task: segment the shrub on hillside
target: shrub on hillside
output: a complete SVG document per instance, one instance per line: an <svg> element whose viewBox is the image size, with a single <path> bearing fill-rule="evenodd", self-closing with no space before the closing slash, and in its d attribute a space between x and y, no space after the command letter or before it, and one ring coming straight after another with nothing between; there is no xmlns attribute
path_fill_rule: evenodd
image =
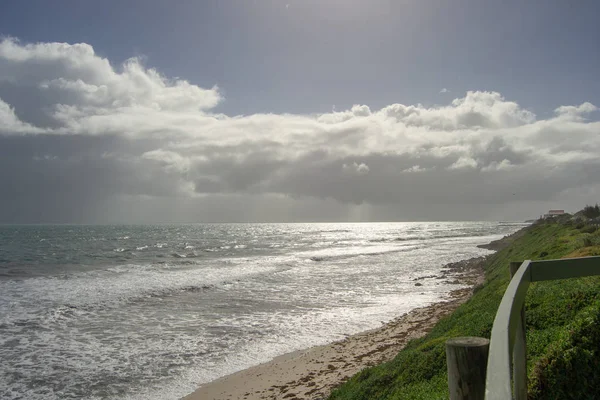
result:
<svg viewBox="0 0 600 400"><path fill-rule="evenodd" d="M581 231L584 233L594 233L597 229L597 227L593 225L591 225L584 227Z"/></svg>
<svg viewBox="0 0 600 400"><path fill-rule="evenodd" d="M599 304L596 302L584 312L569 326L568 334L560 336L551 346L550 354L540 359L534 368L533 375L528 398L533 400L542 399L590 399L600 392L600 319Z"/></svg>
<svg viewBox="0 0 600 400"><path fill-rule="evenodd" d="M587 218L591 219L595 218L600 217L600 207L597 203L595 206L586 205L582 211L583 215Z"/></svg>

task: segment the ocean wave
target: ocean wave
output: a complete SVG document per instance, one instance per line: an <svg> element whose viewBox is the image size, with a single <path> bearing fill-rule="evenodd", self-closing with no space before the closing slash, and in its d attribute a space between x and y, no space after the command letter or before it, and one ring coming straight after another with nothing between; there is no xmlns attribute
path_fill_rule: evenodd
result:
<svg viewBox="0 0 600 400"><path fill-rule="evenodd" d="M422 236L406 236L404 237L398 237L393 239L393 241L398 242L407 241L422 240L426 240L431 238L432 237Z"/></svg>
<svg viewBox="0 0 600 400"><path fill-rule="evenodd" d="M369 239L369 242L374 243L390 243L394 242L417 241L440 240L457 238L464 239L474 237L490 236L488 230L483 230L479 232L472 230L463 232L459 231L452 231L442 230L440 231L433 231L426 234L418 235L411 235L395 237L385 237Z"/></svg>
<svg viewBox="0 0 600 400"><path fill-rule="evenodd" d="M414 246L405 246L400 248L396 247L384 250L371 250L373 251L366 250L358 252L346 253L330 254L309 256L309 260L315 262L319 262L352 258L359 257L364 257L377 256L387 254L405 252L412 251L421 247L425 247L422 245L420 246L416 245Z"/></svg>
<svg viewBox="0 0 600 400"><path fill-rule="evenodd" d="M90 316L102 311L106 311L121 306L126 303L133 304L144 302L151 298L164 298L185 293L195 293L208 291L223 287L229 286L235 282L240 282L240 279L225 279L215 283L200 283L196 285L185 285L173 287L154 288L133 293L113 299L104 299L87 303L74 301L62 304L47 304L45 308L18 307L18 309L0 310L4 315L0 322L0 332L10 330L33 330L40 329L44 330L53 329L74 319Z"/></svg>
<svg viewBox="0 0 600 400"><path fill-rule="evenodd" d="M376 243L388 243L397 242L410 241L425 240L433 238L430 236L403 236L401 237L390 237L380 238L370 239L369 242Z"/></svg>
<svg viewBox="0 0 600 400"><path fill-rule="evenodd" d="M11 302L0 301L0 315L4 314L2 321L6 322L6 318L19 319L23 315L34 315L51 311L55 317L66 316L78 310L92 310L118 307L124 303L137 301L150 297L162 297L175 295L180 293L212 289L227 282L233 282L253 276L276 271L277 264L265 265L246 263L242 266L234 263L221 263L217 266L196 265L190 268L191 263L185 266L147 265L127 264L106 269L74 273L52 277L34 277L22 280L0 280L0 298L12 299Z"/></svg>
<svg viewBox="0 0 600 400"><path fill-rule="evenodd" d="M324 230L318 230L306 231L302 233L305 235L310 235L328 233L349 233L353 232L352 230L344 229L332 229L328 230L326 229Z"/></svg>
<svg viewBox="0 0 600 400"><path fill-rule="evenodd" d="M0 277L11 278L22 276L27 276L29 275L28 271L25 270L21 268L17 267L18 268L13 268L9 269L3 268L0 272Z"/></svg>

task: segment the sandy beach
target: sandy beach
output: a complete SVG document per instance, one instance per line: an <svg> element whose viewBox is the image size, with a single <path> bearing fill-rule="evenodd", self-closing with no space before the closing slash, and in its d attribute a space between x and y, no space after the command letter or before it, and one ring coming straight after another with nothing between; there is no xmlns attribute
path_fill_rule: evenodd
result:
<svg viewBox="0 0 600 400"><path fill-rule="evenodd" d="M443 317L449 314L469 298L474 287L484 282L483 264L486 257L480 257L446 265L435 278L447 280L469 286L451 292L448 300L413 310L373 330L350 336L344 340L295 352L278 357L269 362L244 370L203 385L193 393L185 397L186 400L257 399L322 399L327 397L331 390L364 368L391 360L406 345L409 340L423 336ZM415 286L419 286L420 282L415 282Z"/></svg>

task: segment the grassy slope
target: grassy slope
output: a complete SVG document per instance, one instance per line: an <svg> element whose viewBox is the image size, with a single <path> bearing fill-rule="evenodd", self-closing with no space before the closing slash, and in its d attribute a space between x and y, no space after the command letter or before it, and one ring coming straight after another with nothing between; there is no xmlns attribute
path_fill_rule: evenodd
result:
<svg viewBox="0 0 600 400"><path fill-rule="evenodd" d="M491 256L486 266L486 283L477 289L473 297L448 317L440 321L426 337L414 340L391 361L362 371L332 393L330 400L387 399L448 399L444 342L453 336L479 336L489 338L495 313L509 281L508 265L510 261L521 261L527 259L547 259L593 255L600 255L600 230L589 234L593 228L571 224L545 223L532 226L508 247ZM529 381L530 398L587 398L592 393L600 393L600 304L600 278L587 278L535 283L530 286L526 303ZM573 392L576 387L580 388L580 393Z"/></svg>

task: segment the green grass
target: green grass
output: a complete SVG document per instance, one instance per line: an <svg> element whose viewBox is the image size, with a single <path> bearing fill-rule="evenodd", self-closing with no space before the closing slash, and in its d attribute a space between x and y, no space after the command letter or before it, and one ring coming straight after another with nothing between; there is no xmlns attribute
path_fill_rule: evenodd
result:
<svg viewBox="0 0 600 400"><path fill-rule="evenodd" d="M427 336L412 341L391 361L362 371L334 391L330 396L331 400L418 399L448 399L448 394L444 344L447 339L458 336L479 336L489 338L496 311L509 281L508 262L516 261L596 255L600 253L600 231L573 223L537 223L528 228L526 234L514 240L510 246L491 256L485 267L487 281L470 299L449 316L441 320ZM534 283L530 287L526 303L529 386L529 398L536 399L589 398L600 391L600 277Z"/></svg>

